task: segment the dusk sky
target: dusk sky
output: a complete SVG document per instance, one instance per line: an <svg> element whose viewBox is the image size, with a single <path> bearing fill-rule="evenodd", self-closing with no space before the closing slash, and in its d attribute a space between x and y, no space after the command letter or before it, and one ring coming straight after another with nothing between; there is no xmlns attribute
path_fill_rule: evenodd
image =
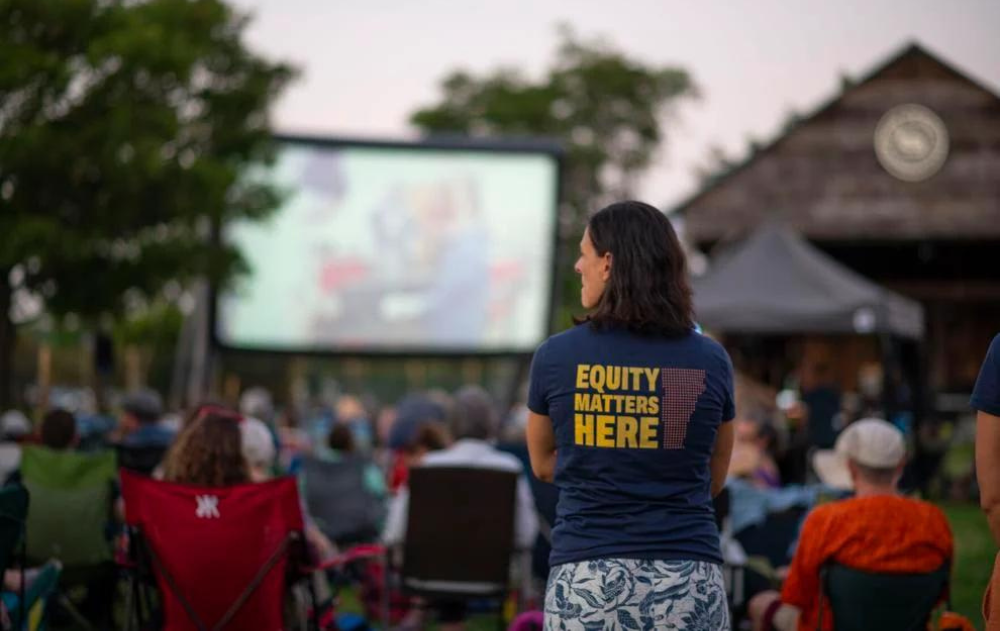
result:
<svg viewBox="0 0 1000 631"><path fill-rule="evenodd" d="M416 136L407 121L412 110L437 100L439 79L458 67L478 74L501 66L521 69L529 76L538 76L551 64L557 42L556 26L568 23L582 38L601 37L629 55L651 65L678 65L690 71L701 91L702 99L684 104L668 123L666 144L638 193L641 198L666 209L696 189L693 167L705 161L710 147L717 144L735 156L743 155L749 138L770 141L789 112L808 113L838 92L841 74L859 78L913 40L1000 93L1000 3L995 0L792 1L674 2L663 0L633 0L616 4L605 0L403 1L234 0L237 6L255 15L247 36L256 50L294 63L302 73L280 101L274 116L277 130L288 133L394 138Z"/></svg>

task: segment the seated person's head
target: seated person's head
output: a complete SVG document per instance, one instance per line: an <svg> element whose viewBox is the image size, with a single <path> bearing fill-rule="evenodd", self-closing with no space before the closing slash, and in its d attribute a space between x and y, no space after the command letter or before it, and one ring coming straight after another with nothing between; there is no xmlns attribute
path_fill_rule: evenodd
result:
<svg viewBox="0 0 1000 631"><path fill-rule="evenodd" d="M50 449L62 451L74 448L78 441L75 416L65 409L55 408L46 413L42 420L39 430L39 436L42 444Z"/></svg>
<svg viewBox="0 0 1000 631"><path fill-rule="evenodd" d="M363 403L358 397L351 395L342 395L337 401L335 411L337 419L342 422L347 422L362 419L367 419L368 415Z"/></svg>
<svg viewBox="0 0 1000 631"><path fill-rule="evenodd" d="M894 491L905 467L906 449L903 434L898 428L883 420L875 418L867 418L852 423L839 436L833 450L820 450L813 455L813 466L820 480L829 487L845 490L854 490L859 494Z"/></svg>
<svg viewBox="0 0 1000 631"><path fill-rule="evenodd" d="M759 426L757 422L753 420L741 417L735 420L734 429L734 434L735 444L742 445L757 445L759 433Z"/></svg>
<svg viewBox="0 0 1000 631"><path fill-rule="evenodd" d="M741 417L734 420L734 445L728 475L734 477L754 478L762 468L774 468L770 448L773 444L775 432L768 423L745 417Z"/></svg>
<svg viewBox="0 0 1000 631"><path fill-rule="evenodd" d="M29 436L32 431L31 424L23 413L18 410L11 409L0 416L0 441L5 442L20 442Z"/></svg>
<svg viewBox="0 0 1000 631"><path fill-rule="evenodd" d="M352 453L355 449L354 438L351 429L346 425L342 423L335 423L331 429L328 438L328 446L331 450L343 453Z"/></svg>
<svg viewBox="0 0 1000 631"><path fill-rule="evenodd" d="M122 399L120 421L121 429L126 433L132 433L142 426L158 422L163 413L163 404L160 395L155 391L148 389L142 389L130 393Z"/></svg>
<svg viewBox="0 0 1000 631"><path fill-rule="evenodd" d="M262 481L270 478L276 455L276 450L273 437L267 426L261 420L247 416L239 425L243 455L249 470L252 481Z"/></svg>
<svg viewBox="0 0 1000 631"><path fill-rule="evenodd" d="M270 393L266 388L260 387L253 387L248 389L240 396L239 409L244 416L249 417L256 418L266 423L270 423L274 417L274 406L272 397Z"/></svg>
<svg viewBox="0 0 1000 631"><path fill-rule="evenodd" d="M247 482L250 478L247 464L243 455L240 425L242 417L234 411L216 406L203 406L198 414L178 435L167 455L164 465L164 480L195 485L220 487Z"/></svg>
<svg viewBox="0 0 1000 631"><path fill-rule="evenodd" d="M395 419L388 433L387 445L390 449L400 453L409 461L418 461L426 452L444 448L450 442L445 424L448 413L445 407L439 402L424 394L414 394L406 397L399 403Z"/></svg>
<svg viewBox="0 0 1000 631"><path fill-rule="evenodd" d="M430 452L442 450L446 448L451 444L452 440L451 436L447 428L443 423L437 422L425 422L418 427L415 433L410 448L411 453L417 454L421 457L425 454Z"/></svg>
<svg viewBox="0 0 1000 631"><path fill-rule="evenodd" d="M499 418L490 396L483 388L476 386L466 386L459 390L454 396L454 407L451 422L451 434L456 439L474 439L486 441L493 441L496 437L499 424Z"/></svg>

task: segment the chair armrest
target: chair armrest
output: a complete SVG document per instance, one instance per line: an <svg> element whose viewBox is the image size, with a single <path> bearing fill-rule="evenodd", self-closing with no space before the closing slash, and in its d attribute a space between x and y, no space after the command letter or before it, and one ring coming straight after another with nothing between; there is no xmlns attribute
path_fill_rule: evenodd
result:
<svg viewBox="0 0 1000 631"><path fill-rule="evenodd" d="M386 546L372 544L370 545L361 545L353 547L345 552L324 561L314 566L309 566L302 569L307 572L320 571L343 566L354 561L373 558L382 558L386 553Z"/></svg>

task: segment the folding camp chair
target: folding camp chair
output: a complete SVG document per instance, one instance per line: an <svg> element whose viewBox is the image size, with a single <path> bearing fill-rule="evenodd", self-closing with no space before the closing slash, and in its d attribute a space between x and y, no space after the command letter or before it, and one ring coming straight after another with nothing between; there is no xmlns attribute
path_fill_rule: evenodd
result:
<svg viewBox="0 0 1000 631"><path fill-rule="evenodd" d="M304 475L306 503L310 514L319 528L328 538L339 546L344 546L361 543L369 543L378 539L380 523L385 516L384 503L367 490L365 483L366 468L371 464L365 459L348 454L335 462L309 457L303 459L301 471Z"/></svg>
<svg viewBox="0 0 1000 631"><path fill-rule="evenodd" d="M13 629L28 631L39 631L45 628L47 604L51 596L55 593L61 569L59 563L49 562L28 588L23 583L16 593L3 593L2 597L8 611ZM29 503L29 494L22 484L9 484L0 489L0 577L7 570L17 565L24 570L25 526Z"/></svg>
<svg viewBox="0 0 1000 631"><path fill-rule="evenodd" d="M950 560L933 572L918 574L885 574L865 572L834 563L827 564L821 572L821 587L826 595L833 614L834 628L838 631L861 631L872 629L883 631L916 631L926 629L928 620L936 607L948 594ZM819 625L822 625L824 600L821 596L820 603Z"/></svg>
<svg viewBox="0 0 1000 631"><path fill-rule="evenodd" d="M416 467L410 471L407 526L400 580L404 590L431 601L488 599L499 602L499 628L503 628L502 605L507 596L513 552L517 473L466 467Z"/></svg>
<svg viewBox="0 0 1000 631"><path fill-rule="evenodd" d="M20 556L19 560L23 566L24 556L23 548L25 529L25 525L29 503L29 494L23 486L18 484L9 484L0 489L0 577L8 569L14 566L16 557ZM25 600L20 598L18 617L22 619L24 615L23 606Z"/></svg>
<svg viewBox="0 0 1000 631"><path fill-rule="evenodd" d="M766 519L763 523L745 528L734 534L735 539L741 544L749 557L758 556L766 558L773 568L791 564L791 546L798 536L801 522L808 511L808 507L800 506L795 506L782 511L768 513Z"/></svg>
<svg viewBox="0 0 1000 631"><path fill-rule="evenodd" d="M169 446L151 445L136 446L119 444L115 446L119 467L148 476L152 475L154 471L160 464Z"/></svg>
<svg viewBox="0 0 1000 631"><path fill-rule="evenodd" d="M17 602L14 606L9 604L8 594L4 593L4 600L7 604L11 622L11 628L20 631L45 631L47 624L47 612L49 600L57 594L58 584L62 569L58 562L50 562L44 566L26 590L23 586L17 593L13 595Z"/></svg>
<svg viewBox="0 0 1000 631"><path fill-rule="evenodd" d="M10 484L0 488L0 575L5 570L11 568L19 546L23 543L25 524L29 502L29 494L23 486L18 484Z"/></svg>
<svg viewBox="0 0 1000 631"><path fill-rule="evenodd" d="M174 484L150 479L122 470L121 476L126 518L130 536L129 561L134 567L128 619L142 618L144 600L137 581L144 575L153 577L158 588L162 612L163 629L170 631L238 629L285 629L284 606L288 577L301 578L300 568L304 565L303 524L295 478L283 478L261 483L214 488Z"/></svg>
<svg viewBox="0 0 1000 631"><path fill-rule="evenodd" d="M113 520L114 481L116 477L115 453L109 451L94 453L82 453L52 450L38 446L24 446L22 456L21 477L32 499L27 517L27 561L29 565L40 565L54 559L63 564L58 601L67 614L81 626L103 628L110 624L114 592L117 576L113 561L109 527ZM87 593L81 603L70 596L82 590Z"/></svg>

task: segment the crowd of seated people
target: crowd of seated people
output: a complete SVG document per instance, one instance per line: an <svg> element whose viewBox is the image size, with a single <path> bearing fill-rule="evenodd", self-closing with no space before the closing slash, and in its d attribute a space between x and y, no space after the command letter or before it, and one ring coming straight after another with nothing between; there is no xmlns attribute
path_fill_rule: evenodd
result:
<svg viewBox="0 0 1000 631"><path fill-rule="evenodd" d="M904 434L894 425L878 418L862 418L845 426L830 449L809 448L810 466L806 484L782 484L775 461L782 455L773 420L757 411L745 411L736 418L735 442L727 486L727 520L722 536L739 549L727 562L744 570L739 588L731 584L730 591L740 593L744 600L734 608L734 621L744 620L755 630L834 629L833 610L824 589L823 575L833 564L876 575L929 574L939 570L949 572L954 553L952 533L944 512L929 503L907 497L898 486L908 459ZM950 613L943 618L950 629L972 628L966 619ZM942 605L947 593L942 592L937 602Z"/></svg>
<svg viewBox="0 0 1000 631"><path fill-rule="evenodd" d="M414 393L377 413L367 411L354 396L316 413L297 414L300 423L283 422L290 414L277 414L267 391L251 388L234 408L220 403L199 405L173 422L167 421L161 397L150 389L129 393L117 402L118 416L94 422L62 409L50 409L36 429L21 413L9 412L0 419L0 465L6 465L5 479L19 481L22 452L28 445L56 461L80 454L109 461L155 479L188 485L222 487L267 481L278 475L297 474L309 548L316 562L323 562L349 546L360 543L399 544L405 535L408 471L415 466L463 465L513 471L520 475L517 512L517 542L520 547L531 547L537 531L534 507L521 461L492 447L500 430L500 413L491 397L480 388L466 388L451 396L440 392ZM336 530L321 509L323 497L310 491L338 488L325 474L331 471L347 480L365 500L357 503L342 502L350 493L337 493L339 516L356 509L354 533ZM126 509L111 479L100 536L101 558L109 558ZM459 629L466 613L462 603L444 603L437 610L441 622ZM381 418L380 428L370 421Z"/></svg>
<svg viewBox="0 0 1000 631"><path fill-rule="evenodd" d="M554 488L529 477L524 463L523 428L514 413L505 425L496 402L480 387L465 387L450 395L439 392L410 393L393 406L366 407L359 398L346 396L339 402L315 410L278 412L266 389L249 388L234 408L220 403L197 406L176 422L168 422L161 398L149 389L131 393L119 400L115 422L93 422L59 409L50 410L35 429L22 413L12 411L0 416L0 472L7 479L18 481L23 448L31 445L55 459L83 448L89 453L115 452L119 465L165 481L216 487L262 482L281 475L297 475L309 549L318 563L357 543L377 542L396 547L405 539L409 472L413 467L471 466L518 472L515 532L517 549L543 548L557 494ZM742 587L743 601L734 605L735 623L742 617L759 629L828 628L830 612L818 613L819 567L831 560L864 570L894 572L931 570L953 557L950 529L943 514L932 506L902 497L896 487L905 458L904 437L893 425L871 419L855 423L842 432L833 450L811 450L811 469L805 484L785 484L780 464L789 440L770 410L749 406L737 410L735 441L727 488L723 539L740 551L726 559L764 577ZM429 602L403 616L402 624L419 629L433 614L444 629L460 629L468 612L464 602ZM907 515L907 534L870 526L888 515ZM108 546L124 511L109 511ZM843 461L836 475L822 465L833 454ZM536 561L536 578L544 580L547 565L543 554ZM337 510L323 510L335 498ZM5 587L16 575L5 576Z"/></svg>

